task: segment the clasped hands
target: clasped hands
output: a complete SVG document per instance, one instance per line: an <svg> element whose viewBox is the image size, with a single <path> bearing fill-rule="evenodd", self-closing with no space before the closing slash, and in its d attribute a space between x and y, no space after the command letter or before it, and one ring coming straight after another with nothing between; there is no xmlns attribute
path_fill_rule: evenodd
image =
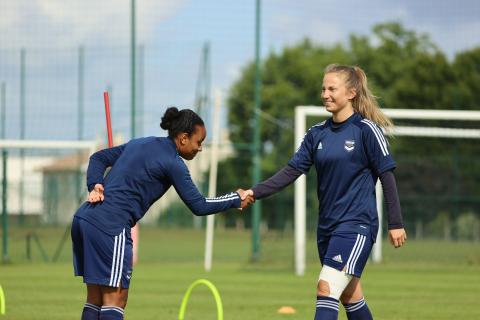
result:
<svg viewBox="0 0 480 320"><path fill-rule="evenodd" d="M239 189L235 191L240 195L241 199L241 204L240 208L237 209L242 210L245 208L249 205L255 202L254 194L252 190L250 189L246 190L242 189Z"/></svg>

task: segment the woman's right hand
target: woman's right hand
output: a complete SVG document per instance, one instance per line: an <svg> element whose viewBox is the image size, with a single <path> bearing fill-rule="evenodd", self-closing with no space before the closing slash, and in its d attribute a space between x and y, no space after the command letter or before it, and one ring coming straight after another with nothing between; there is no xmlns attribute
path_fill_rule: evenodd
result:
<svg viewBox="0 0 480 320"><path fill-rule="evenodd" d="M249 205L255 202L253 191L249 189L249 190L238 189L236 192L240 195L241 199L241 207L237 209L242 210L245 208Z"/></svg>
<svg viewBox="0 0 480 320"><path fill-rule="evenodd" d="M90 203L95 203L100 202L104 200L104 188L102 184L96 184L90 193L89 193L87 201Z"/></svg>

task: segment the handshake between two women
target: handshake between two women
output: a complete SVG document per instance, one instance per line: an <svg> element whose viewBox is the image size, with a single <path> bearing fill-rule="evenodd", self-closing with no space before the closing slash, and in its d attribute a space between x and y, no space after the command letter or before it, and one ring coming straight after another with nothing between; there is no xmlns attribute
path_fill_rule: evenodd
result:
<svg viewBox="0 0 480 320"><path fill-rule="evenodd" d="M241 204L240 208L237 209L242 210L247 207L251 204L255 202L254 194L252 190L250 189L247 190L241 189L236 190L236 191L239 195L241 199Z"/></svg>

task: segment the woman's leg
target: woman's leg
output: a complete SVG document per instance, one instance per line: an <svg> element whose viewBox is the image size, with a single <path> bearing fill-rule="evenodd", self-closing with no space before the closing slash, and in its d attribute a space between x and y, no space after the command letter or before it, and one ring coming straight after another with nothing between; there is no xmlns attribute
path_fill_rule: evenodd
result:
<svg viewBox="0 0 480 320"><path fill-rule="evenodd" d="M115 236L106 233L86 221L80 220L82 241L82 255L81 272L75 273L84 277L84 282L88 283L87 288L87 300L86 309L92 310L91 314L91 318L82 318L82 320L95 320L99 319L106 320L112 320L123 319L123 315L128 296L128 289L132 273L132 241L128 231L124 229L122 232ZM96 319L93 316L93 310L100 306L98 311L99 315Z"/></svg>
<svg viewBox="0 0 480 320"><path fill-rule="evenodd" d="M345 289L340 298L341 302L344 304L350 304L355 302L363 298L363 292L361 286L360 279L357 277L353 277L352 279Z"/></svg>
<svg viewBox="0 0 480 320"><path fill-rule="evenodd" d="M103 304L101 308L100 316L99 320L120 320L124 318L124 310L126 306L128 298L128 288L101 286L101 293Z"/></svg>
<svg viewBox="0 0 480 320"><path fill-rule="evenodd" d="M354 277L341 295L340 299L346 311L348 320L373 320L372 315L365 301L359 278L358 277Z"/></svg>
<svg viewBox="0 0 480 320"><path fill-rule="evenodd" d="M362 234L354 232L338 232L330 237L326 236L317 236L317 241L320 257L323 267L319 277L317 288L317 296L315 320L335 320L338 316L338 308L339 300L347 302L353 301L356 305L352 306L348 305L349 319L361 320L370 318L360 318L356 317L359 313L352 313L365 305L362 292L359 283L359 278L366 264L373 243L369 234ZM349 317L354 315L354 319Z"/></svg>
<svg viewBox="0 0 480 320"><path fill-rule="evenodd" d="M101 307L102 305L102 297L101 286L99 285L91 284L87 284L87 303L88 303Z"/></svg>
<svg viewBox="0 0 480 320"><path fill-rule="evenodd" d="M317 295L315 320L336 320L338 317L339 300L341 295L352 279L352 275L347 275L344 271L340 271L324 264L320 273L319 280L317 284Z"/></svg>
<svg viewBox="0 0 480 320"><path fill-rule="evenodd" d="M84 320L99 320L100 312L102 304L102 296L101 291L99 285L87 284L87 300L84 306L81 319Z"/></svg>

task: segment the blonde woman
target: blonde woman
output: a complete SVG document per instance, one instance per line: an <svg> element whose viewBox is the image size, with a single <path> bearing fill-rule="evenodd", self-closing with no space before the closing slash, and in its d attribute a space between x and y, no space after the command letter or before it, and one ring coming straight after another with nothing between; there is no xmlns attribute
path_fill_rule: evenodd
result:
<svg viewBox="0 0 480 320"><path fill-rule="evenodd" d="M310 128L300 146L287 165L270 178L252 187L248 192L259 200L279 191L310 169L313 164L317 172L317 191L319 202L319 214L317 232L317 242L319 255L322 267L317 285L317 295L315 320L330 320L338 318L339 300L343 304L349 320L368 320L373 318L365 301L360 282L360 278L376 238L379 226L376 204L375 187L378 178L381 181L388 210L388 222L390 242L397 248L405 244L406 238L393 170L396 166L381 128L388 130L392 127L392 123L381 111L375 98L368 88L366 74L358 67L332 64L325 69L322 90L322 98L327 111L332 112L332 117Z"/></svg>

